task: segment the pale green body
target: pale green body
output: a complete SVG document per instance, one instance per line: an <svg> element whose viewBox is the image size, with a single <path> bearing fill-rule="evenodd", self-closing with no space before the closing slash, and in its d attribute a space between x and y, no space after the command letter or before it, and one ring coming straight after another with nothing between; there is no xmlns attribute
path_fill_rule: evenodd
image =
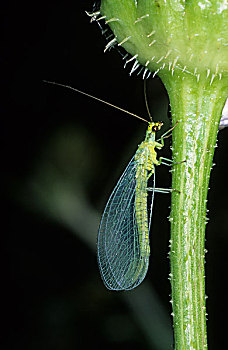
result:
<svg viewBox="0 0 228 350"><path fill-rule="evenodd" d="M157 154L155 148L161 149L163 145L155 141L155 131L151 131L154 123L150 123L147 131L145 140L140 144L137 151L136 150L135 161L137 165L136 178L135 208L136 212L136 220L138 228L139 234L139 242L141 247L141 251L142 257L147 257L150 253L149 236L149 232L150 226L148 220L148 216L147 191L144 190L147 186L148 180L150 176L154 174L154 165L160 165L160 161L157 158ZM140 265L138 273L140 273Z"/></svg>
<svg viewBox="0 0 228 350"><path fill-rule="evenodd" d="M160 143L155 140L156 131L160 130L163 123L159 122L150 122L147 130L145 139L139 146L134 157L131 161L117 184L110 197L103 214L100 225L97 244L98 250L98 261L102 278L107 288L114 290L127 290L132 289L139 285L145 277L148 269L150 251L149 240L149 234L155 185L154 181L155 165L161 165L161 159L158 160L155 148L160 149L164 146L162 137ZM152 176L153 187L148 189L148 179ZM151 191L151 200L148 204L148 191ZM165 193L165 190L160 191Z"/></svg>

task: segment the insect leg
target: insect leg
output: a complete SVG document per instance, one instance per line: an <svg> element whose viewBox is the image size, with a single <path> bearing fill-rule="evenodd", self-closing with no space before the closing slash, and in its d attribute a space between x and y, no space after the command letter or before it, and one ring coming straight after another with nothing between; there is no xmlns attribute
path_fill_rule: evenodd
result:
<svg viewBox="0 0 228 350"><path fill-rule="evenodd" d="M180 193L180 191L175 189L171 189L167 188L169 189L163 188L154 188L154 189L150 187L146 189L149 191L153 191L154 190L155 192L164 193L176 192Z"/></svg>
<svg viewBox="0 0 228 350"><path fill-rule="evenodd" d="M164 139L170 137L171 135L171 133L176 126L177 126L178 122L177 120L175 124L175 125L168 130L161 136L159 140L157 140L158 142L161 141L161 143L164 147Z"/></svg>
<svg viewBox="0 0 228 350"><path fill-rule="evenodd" d="M162 164L166 165L167 166L171 166L175 164L180 164L186 162L186 160L178 162L174 161L173 160L162 157L160 157L158 163L159 161L159 165Z"/></svg>

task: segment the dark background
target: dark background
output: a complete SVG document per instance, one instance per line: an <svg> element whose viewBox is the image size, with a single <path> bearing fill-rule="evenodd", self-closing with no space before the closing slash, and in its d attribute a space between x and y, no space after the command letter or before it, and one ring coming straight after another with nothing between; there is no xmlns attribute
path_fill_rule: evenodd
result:
<svg viewBox="0 0 228 350"><path fill-rule="evenodd" d="M11 1L2 6L2 21L4 37L2 42L1 59L2 100L1 105L2 125L1 170L3 190L2 203L3 208L2 233L2 289L4 293L1 316L6 328L3 334L4 349L35 349L60 350L83 349L89 346L102 349L127 349L172 349L170 296L168 251L169 229L168 219L170 199L168 195L156 194L152 224L151 247L151 262L145 282L133 292L119 293L107 291L101 282L96 260L96 237L100 216L111 190L144 136L146 124L100 103L66 89L43 83L43 79L51 80L75 87L147 118L141 76L129 76L129 68L124 69L121 56L114 49L104 54L105 40L96 24L90 24L84 10L92 10L92 1L41 1L36 3L25 1ZM228 217L227 212L227 169L228 129L219 133L215 159L216 166L212 172L208 206L210 220L207 228L206 289L209 296L207 303L209 316L208 329L210 349L223 349L226 339L226 325L224 308L226 304L227 238ZM165 120L166 130L169 126L167 96L158 78L148 80L149 103L155 120ZM157 187L170 187L170 173L166 167L160 167L156 172ZM170 158L170 142L161 153Z"/></svg>

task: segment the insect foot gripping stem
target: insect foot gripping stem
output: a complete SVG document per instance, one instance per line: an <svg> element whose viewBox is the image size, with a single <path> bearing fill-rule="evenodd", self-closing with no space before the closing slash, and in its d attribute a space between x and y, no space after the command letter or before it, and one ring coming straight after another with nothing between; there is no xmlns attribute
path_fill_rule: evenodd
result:
<svg viewBox="0 0 228 350"><path fill-rule="evenodd" d="M179 190L170 188L154 188L154 189L150 187L149 188L148 186L147 191L152 191L162 193L169 193L174 192L181 193Z"/></svg>
<svg viewBox="0 0 228 350"><path fill-rule="evenodd" d="M164 157L160 157L158 163L161 164L168 166L172 166L177 164L181 164L186 162L186 160L180 161L178 162Z"/></svg>

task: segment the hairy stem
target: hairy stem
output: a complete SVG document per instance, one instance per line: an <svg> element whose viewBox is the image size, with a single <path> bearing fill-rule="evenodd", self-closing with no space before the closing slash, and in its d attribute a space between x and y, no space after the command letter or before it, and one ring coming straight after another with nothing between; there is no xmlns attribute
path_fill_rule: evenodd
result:
<svg viewBox="0 0 228 350"><path fill-rule="evenodd" d="M227 95L226 84L218 79L212 85L209 79L201 77L200 81L196 83L196 77L186 76L182 79L165 77L163 80L169 93L173 122L179 121L179 125L175 129L173 133L173 153L175 161L187 160L183 164L175 165L172 171L172 178L173 188L180 190L180 194L173 192L172 198L170 222L171 222L170 260L171 264L171 280L175 346L176 350L199 349L197 350L207 349L205 291L205 272L204 268L205 258L205 241L206 209L207 196L209 180L220 117Z"/></svg>

